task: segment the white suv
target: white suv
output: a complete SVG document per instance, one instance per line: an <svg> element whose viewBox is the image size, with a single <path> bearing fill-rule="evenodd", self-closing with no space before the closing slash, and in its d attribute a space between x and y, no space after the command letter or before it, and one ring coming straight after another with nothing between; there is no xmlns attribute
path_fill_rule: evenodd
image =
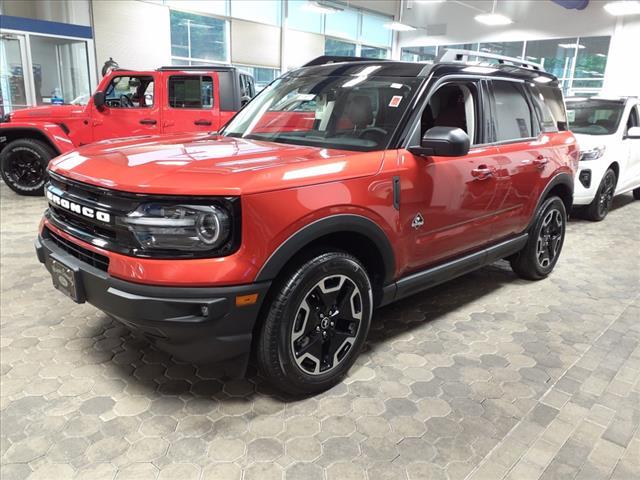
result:
<svg viewBox="0 0 640 480"><path fill-rule="evenodd" d="M614 196L631 191L636 199L640 199L640 102L637 97L603 98L598 97L584 98L566 98L569 124L578 141L581 152L579 167L576 176L574 195L574 206L583 211L586 217L595 221L603 220L609 211Z"/></svg>

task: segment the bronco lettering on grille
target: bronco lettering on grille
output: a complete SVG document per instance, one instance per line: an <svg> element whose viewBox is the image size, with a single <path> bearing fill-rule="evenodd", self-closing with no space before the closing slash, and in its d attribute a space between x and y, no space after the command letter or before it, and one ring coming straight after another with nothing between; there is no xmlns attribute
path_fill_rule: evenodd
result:
<svg viewBox="0 0 640 480"><path fill-rule="evenodd" d="M88 218L97 220L104 223L110 223L111 217L109 213L79 204L57 195L47 190L47 197L50 203L77 214Z"/></svg>

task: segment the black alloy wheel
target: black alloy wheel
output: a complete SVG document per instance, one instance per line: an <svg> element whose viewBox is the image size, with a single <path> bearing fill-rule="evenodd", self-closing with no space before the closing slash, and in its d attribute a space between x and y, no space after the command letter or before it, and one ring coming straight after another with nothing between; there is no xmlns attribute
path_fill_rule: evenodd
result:
<svg viewBox="0 0 640 480"><path fill-rule="evenodd" d="M275 386L282 391L293 395L302 395L316 393L334 386L346 374L357 358L367 336L371 320L373 305L372 287L366 270L356 258L348 253L336 251L320 251L288 269L274 282L263 310L260 331L255 344L257 364L263 375Z"/></svg>
<svg viewBox="0 0 640 480"><path fill-rule="evenodd" d="M362 319L363 312L362 293L354 281L344 275L332 275L323 278L308 291L298 308L292 327L291 336L291 346L296 363L301 370L310 375L317 375L327 373L339 366L355 343Z"/></svg>
<svg viewBox="0 0 640 480"><path fill-rule="evenodd" d="M527 242L521 251L508 258L513 270L519 277L530 280L540 280L547 277L556 265L564 243L567 219L566 208L563 202L559 197L553 196L544 200L539 208L534 222L529 229Z"/></svg>
<svg viewBox="0 0 640 480"><path fill-rule="evenodd" d="M40 141L31 139L20 139L9 143L2 151L0 155L0 164L2 177L7 185L15 192L22 195L42 195L44 191L44 185L47 178L46 169L49 161L54 155L49 146Z"/></svg>
<svg viewBox="0 0 640 480"><path fill-rule="evenodd" d="M536 259L541 268L548 268L556 259L559 253L564 235L564 222L562 214L558 209L552 209L545 213L545 214L536 244Z"/></svg>
<svg viewBox="0 0 640 480"><path fill-rule="evenodd" d="M595 197L591 204L586 207L586 216L589 220L596 221L602 221L608 214L612 206L617 180L616 174L613 169L608 169L605 174L600 184Z"/></svg>

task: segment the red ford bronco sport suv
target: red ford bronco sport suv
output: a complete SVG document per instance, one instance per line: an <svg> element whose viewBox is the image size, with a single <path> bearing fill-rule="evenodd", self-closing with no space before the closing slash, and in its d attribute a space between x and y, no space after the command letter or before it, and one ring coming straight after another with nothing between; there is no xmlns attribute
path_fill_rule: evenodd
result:
<svg viewBox="0 0 640 480"><path fill-rule="evenodd" d="M104 139L183 132L210 132L218 130L256 93L252 77L229 66L182 67L164 67L154 71L113 70L102 79L96 92L86 105L55 105L30 108L16 111L4 116L0 125L0 170L5 183L14 191L23 195L42 195L48 162L54 157L80 146Z"/></svg>
<svg viewBox="0 0 640 480"><path fill-rule="evenodd" d="M506 257L519 277L535 280L545 278L556 265L563 243L578 151L573 135L567 130L564 106L556 78L544 72L503 62L487 67L454 60L430 65L389 61L321 57L273 82L233 118L218 135L120 141L83 147L52 160L46 193L49 203L36 244L38 258L52 274L54 285L77 302L89 302L175 356L192 362L227 361L229 375L243 374L251 353L265 376L280 389L295 394L316 392L334 385L352 366L367 336L374 309Z"/></svg>

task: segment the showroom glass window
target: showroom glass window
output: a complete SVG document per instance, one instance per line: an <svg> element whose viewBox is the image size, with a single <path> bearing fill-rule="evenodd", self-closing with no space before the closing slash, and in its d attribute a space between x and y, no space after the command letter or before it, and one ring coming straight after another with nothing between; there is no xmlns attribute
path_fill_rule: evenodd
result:
<svg viewBox="0 0 640 480"><path fill-rule="evenodd" d="M583 88L598 89L602 87L610 42L610 37L606 36L600 37L580 37L575 64L575 70L573 77L572 88Z"/></svg>
<svg viewBox="0 0 640 480"><path fill-rule="evenodd" d="M325 38L325 55L348 56L356 56L356 45L357 44L338 40L330 38Z"/></svg>
<svg viewBox="0 0 640 480"><path fill-rule="evenodd" d="M149 108L153 106L154 102L154 84L153 77L147 76L121 76L114 77L105 91L105 104L111 108Z"/></svg>
<svg viewBox="0 0 640 480"><path fill-rule="evenodd" d="M360 39L363 44L391 47L392 38L392 31L383 26L390 21L390 18L364 13L362 15L362 30ZM385 57L374 57L377 58L387 58Z"/></svg>
<svg viewBox="0 0 640 480"><path fill-rule="evenodd" d="M405 61L420 62L434 62L437 57L437 46L425 46L423 47L405 47L401 49L401 60Z"/></svg>
<svg viewBox="0 0 640 480"><path fill-rule="evenodd" d="M231 16L237 18L248 20L256 22L274 25L280 25L281 9L282 2L279 0L247 0L237 1L231 1Z"/></svg>
<svg viewBox="0 0 640 480"><path fill-rule="evenodd" d="M388 53L389 53L388 49L383 48L373 47L362 45L361 48L361 52L360 56L367 58L373 58L384 59L388 58Z"/></svg>
<svg viewBox="0 0 640 480"><path fill-rule="evenodd" d="M30 42L33 74L35 87L36 101L37 105L55 103L86 103L91 92L90 86L87 41L31 35Z"/></svg>
<svg viewBox="0 0 640 480"><path fill-rule="evenodd" d="M520 41L521 42L496 42L480 43L479 47L479 51L482 52L506 56L518 58L522 56L524 46L524 42Z"/></svg>
<svg viewBox="0 0 640 480"><path fill-rule="evenodd" d="M331 14L325 15L325 34L327 35L354 40L358 39L359 16L358 12L354 10L345 9Z"/></svg>
<svg viewBox="0 0 640 480"><path fill-rule="evenodd" d="M202 62L213 61L227 61L228 55L227 22L221 19L179 11L171 10L170 14L171 34L171 54L175 63L191 64L193 60Z"/></svg>
<svg viewBox="0 0 640 480"><path fill-rule="evenodd" d="M208 76L198 76L191 75L187 76L170 76L168 83L168 103L171 108L200 109L212 109L214 100L214 86L212 77Z"/></svg>
<svg viewBox="0 0 640 480"><path fill-rule="evenodd" d="M287 8L288 10L287 27L296 30L314 33L323 33L323 14L313 10L307 0L288 0Z"/></svg>
<svg viewBox="0 0 640 480"><path fill-rule="evenodd" d="M532 127L532 114L523 92L519 84L515 82L503 81L493 81L493 87L495 102L496 113L495 117L496 129L496 139L498 142L530 138L533 136Z"/></svg>

